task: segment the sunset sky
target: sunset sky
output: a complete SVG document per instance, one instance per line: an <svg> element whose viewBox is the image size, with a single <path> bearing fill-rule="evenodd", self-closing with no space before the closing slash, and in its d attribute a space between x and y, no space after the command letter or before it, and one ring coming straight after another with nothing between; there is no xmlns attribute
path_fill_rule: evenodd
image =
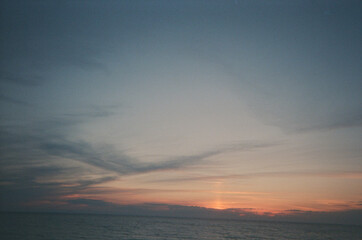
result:
<svg viewBox="0 0 362 240"><path fill-rule="evenodd" d="M242 216L246 214L262 215L289 214L297 212L338 212L353 211L362 212L362 1L335 1L280 0L188 1L140 1L1 1L1 11L0 148L0 207L1 211L90 209L94 207L151 206L156 211L168 211L170 206L189 206L231 210Z"/></svg>

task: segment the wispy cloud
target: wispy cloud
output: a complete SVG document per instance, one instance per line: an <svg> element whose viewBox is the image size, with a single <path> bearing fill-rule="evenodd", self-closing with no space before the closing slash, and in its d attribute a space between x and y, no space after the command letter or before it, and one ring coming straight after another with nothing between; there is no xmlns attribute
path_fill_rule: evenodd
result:
<svg viewBox="0 0 362 240"><path fill-rule="evenodd" d="M19 125L2 126L0 140L1 151L0 156L0 177L1 207L12 206L16 206L20 203L31 201L38 201L42 199L53 199L65 194L73 194L92 185L102 183L116 179L117 176L103 170L96 170L91 168L87 168L69 159L61 159L57 156L50 155L43 147L52 142L66 141L75 127L79 124L96 117L103 117L111 115L111 109L103 108L102 112L94 110L76 117L64 116L42 121L34 124L26 123Z"/></svg>
<svg viewBox="0 0 362 240"><path fill-rule="evenodd" d="M95 118L112 117L114 106L102 107L94 107L89 110L78 113L69 113L33 124L27 123L21 126L12 126L3 127L0 140L1 146L1 169L3 173L0 179L2 192L15 202L32 201L44 199L54 199L60 196L79 193L88 189L92 186L114 180L122 176L159 171L178 170L191 166L204 163L208 158L234 151L247 151L274 146L279 143L249 142L244 142L236 144L226 145L193 155L175 157L159 162L145 162L140 159L134 158L123 152L117 151L111 146L104 145L100 146L92 144L84 140L75 138L71 133L78 125ZM20 197L22 194L28 197ZM9 203L7 199L1 199Z"/></svg>
<svg viewBox="0 0 362 240"><path fill-rule="evenodd" d="M317 125L313 125L308 127L298 128L297 131L300 132L318 131L322 131L333 130L342 128L361 127L362 125L362 112L356 112L352 114L347 114L340 117L336 117L325 122Z"/></svg>
<svg viewBox="0 0 362 240"><path fill-rule="evenodd" d="M231 179L239 179L262 178L284 178L305 177L328 178L345 178L358 179L362 179L362 172L358 171L296 171L292 172L263 172L240 174L222 175L204 176L188 177L167 179L155 180L153 181L158 182L172 182L193 181L219 181Z"/></svg>
<svg viewBox="0 0 362 240"><path fill-rule="evenodd" d="M208 193L215 194L234 195L251 196L270 195L270 192L260 192L238 191L222 191L224 190L217 191L213 190L195 189L183 189L161 188L125 188L107 187L93 186L82 190L80 193L86 195L92 194L96 195L100 193L117 193L121 194L140 195L159 193Z"/></svg>
<svg viewBox="0 0 362 240"><path fill-rule="evenodd" d="M93 146L83 141L70 141L63 139L61 139L53 142L45 143L40 146L42 150L51 155L71 159L85 163L101 169L123 175L141 173L164 170L173 170L182 168L186 166L199 163L210 157L233 151L248 151L260 148L273 146L276 144L258 143L246 143L228 146L204 152L199 154L187 156L182 156L170 159L165 161L152 163L146 163L122 153L118 153L110 146L101 148Z"/></svg>

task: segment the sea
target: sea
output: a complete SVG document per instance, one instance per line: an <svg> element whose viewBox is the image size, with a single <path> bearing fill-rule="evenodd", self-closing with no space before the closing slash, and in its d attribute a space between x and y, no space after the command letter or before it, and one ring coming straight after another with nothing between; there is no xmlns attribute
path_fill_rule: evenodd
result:
<svg viewBox="0 0 362 240"><path fill-rule="evenodd" d="M40 240L58 240L93 239L107 240L120 239L130 240L157 239L178 240L182 239L193 240L200 240L205 239L209 240L230 239L263 240L358 240L362 240L362 226L302 223L270 222L243 221L231 220L154 217L105 215L71 214L28 213L0 213L0 239L5 240L19 240L33 239Z"/></svg>

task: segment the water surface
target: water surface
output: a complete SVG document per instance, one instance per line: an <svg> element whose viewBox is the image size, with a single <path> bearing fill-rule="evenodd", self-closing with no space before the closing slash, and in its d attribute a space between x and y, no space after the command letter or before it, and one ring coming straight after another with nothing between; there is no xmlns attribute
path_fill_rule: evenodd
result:
<svg viewBox="0 0 362 240"><path fill-rule="evenodd" d="M108 215L55 214L13 213L2 213L0 219L0 233L1 239L7 240L40 239L38 240L52 239L56 240L91 239L101 239L105 240L116 239L141 240L142 239L166 239L173 240L186 239L190 240L211 239L245 239L262 240L260 239L277 240L323 240L339 240L344 239L353 240L362 239L362 227L349 225L308 224L300 223L262 222L226 220L191 219L181 218L147 217L118 216Z"/></svg>

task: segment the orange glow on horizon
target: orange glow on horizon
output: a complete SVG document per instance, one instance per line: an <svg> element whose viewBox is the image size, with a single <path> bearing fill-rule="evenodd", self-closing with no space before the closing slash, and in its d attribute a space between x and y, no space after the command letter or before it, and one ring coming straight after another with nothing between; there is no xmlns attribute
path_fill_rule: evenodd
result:
<svg viewBox="0 0 362 240"><path fill-rule="evenodd" d="M334 193L330 184L315 184L308 188L309 192L302 188L309 179L303 180L301 183L300 179L291 179L289 182L282 179L273 179L266 181L255 182L250 185L237 185L233 182L216 182L209 184L199 183L180 185L175 185L168 183L157 183L149 182L146 187L144 182L139 182L133 179L123 178L122 181L119 180L96 185L77 194L64 195L59 200L64 202L79 198L99 200L118 205L131 205L154 204L160 207L159 211L167 211L167 205L175 205L206 208L235 213L241 216L250 214L264 216L287 215L294 215L300 212L324 212L341 211L357 209L362 209L360 204L361 200L359 193L354 191L349 192L349 188L345 188L346 190L343 195L330 194ZM349 184L356 184L355 180L347 180Z"/></svg>
<svg viewBox="0 0 362 240"><path fill-rule="evenodd" d="M253 198L250 202L246 195L245 199L243 203L243 201L238 202L229 200L226 195L219 194L210 196L214 199L209 201L205 199L198 202L194 201L179 201L168 198L159 198L156 199L154 195L150 196L142 197L136 195L129 198L118 199L111 195L107 196L103 196L87 194L71 194L62 196L60 199L55 199L52 201L45 201L29 203L29 206L54 205L52 206L61 207L74 210L77 209L85 209L88 207L92 208L93 207L86 204L75 204L77 205L68 204L67 200L84 199L90 199L108 202L117 205L125 206L130 205L141 205L146 204L148 210L159 211L167 212L172 208L168 205L177 205L193 207L198 207L212 209L219 211L225 211L225 213L230 213L241 216L255 215L268 217L281 216L296 215L307 212L331 212L358 209L362 209L358 201L354 202L348 202L340 200L326 199L316 200L302 204L297 204L279 199L273 203L272 198L268 198L264 195L257 198Z"/></svg>

